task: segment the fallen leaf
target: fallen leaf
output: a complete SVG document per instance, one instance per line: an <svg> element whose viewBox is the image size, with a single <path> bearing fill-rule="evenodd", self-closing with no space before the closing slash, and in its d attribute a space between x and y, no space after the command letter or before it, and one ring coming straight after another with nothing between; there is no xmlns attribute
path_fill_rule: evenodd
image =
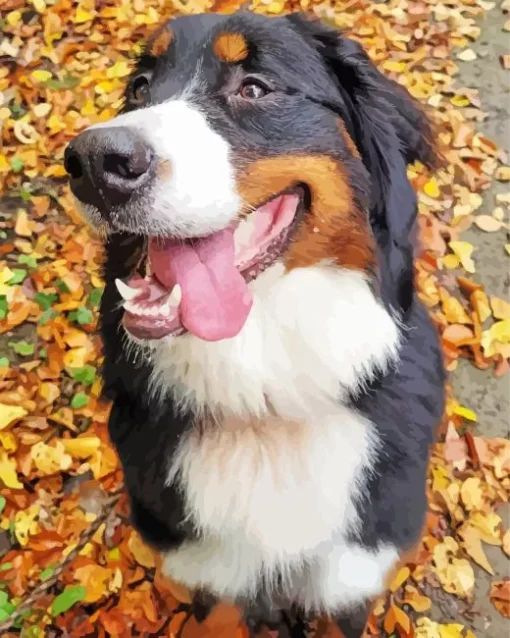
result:
<svg viewBox="0 0 510 638"><path fill-rule="evenodd" d="M498 611L506 618L510 618L510 579L491 583L490 599Z"/></svg>
<svg viewBox="0 0 510 638"><path fill-rule="evenodd" d="M500 230L504 225L502 221L499 221L493 217L488 215L479 215L474 218L474 222L477 227L482 230L486 232L496 232Z"/></svg>
<svg viewBox="0 0 510 638"><path fill-rule="evenodd" d="M6 405L0 402L0 430L4 430L4 429L18 421L29 413L22 407L18 406Z"/></svg>

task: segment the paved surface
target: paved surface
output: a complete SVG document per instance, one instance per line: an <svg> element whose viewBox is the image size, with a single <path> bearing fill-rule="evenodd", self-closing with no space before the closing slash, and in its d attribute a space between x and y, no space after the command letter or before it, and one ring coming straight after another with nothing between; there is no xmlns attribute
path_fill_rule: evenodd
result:
<svg viewBox="0 0 510 638"><path fill-rule="evenodd" d="M471 87L479 89L483 109L487 114L487 120L478 126L480 130L510 154L510 70L503 70L498 56L510 52L510 33L503 31L503 24L510 16L504 16L500 8L496 7L481 24L482 36L472 47L480 57L472 63L459 62L460 74L457 79L458 85ZM461 403L474 410L479 418L474 431L489 437L510 437L510 376L497 379L489 372L478 370L468 362L461 361L457 370L452 376L452 383L457 397ZM510 296L510 259L505 255L504 244L509 241L504 232L486 233L475 228L465 232L462 238L473 243L477 249L474 254L477 270L475 280L485 285L487 292L508 300ZM476 570L476 594L474 609L477 615L472 624L478 638L502 638L510 636L510 622L496 611L489 599L490 582L510 576L510 562L499 548L484 546L488 557L497 575L492 577L481 569ZM496 205L495 193L508 191L508 184L497 183L484 194L483 208L479 212L491 214ZM455 606L441 604L439 600L439 606L434 611L435 620L455 621ZM510 507L503 512L507 529L510 525Z"/></svg>

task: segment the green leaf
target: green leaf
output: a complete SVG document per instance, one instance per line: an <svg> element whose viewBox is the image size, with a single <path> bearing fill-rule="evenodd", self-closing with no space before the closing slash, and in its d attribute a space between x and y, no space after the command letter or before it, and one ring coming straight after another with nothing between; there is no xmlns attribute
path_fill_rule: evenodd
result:
<svg viewBox="0 0 510 638"><path fill-rule="evenodd" d="M5 231L1 230L0 231L0 239L7 239L7 233Z"/></svg>
<svg viewBox="0 0 510 638"><path fill-rule="evenodd" d="M4 509L6 504L6 500L4 496L0 495L0 514L2 513ZM1 565L0 567L1 569Z"/></svg>
<svg viewBox="0 0 510 638"><path fill-rule="evenodd" d="M13 272L13 276L11 277L7 283L10 285L16 285L22 283L27 275L27 273L24 269L13 268L12 271Z"/></svg>
<svg viewBox="0 0 510 638"><path fill-rule="evenodd" d="M24 160L20 158L15 157L11 160L10 164L12 169L14 173L18 173L21 172L24 166Z"/></svg>
<svg viewBox="0 0 510 638"><path fill-rule="evenodd" d="M9 562L1 564L0 565L0 572L4 571L8 571L12 569L13 567L13 563Z"/></svg>
<svg viewBox="0 0 510 638"><path fill-rule="evenodd" d="M40 576L40 580L44 581L48 580L55 572L55 566L49 566L41 571Z"/></svg>
<svg viewBox="0 0 510 638"><path fill-rule="evenodd" d="M9 346L13 349L16 354L23 356L28 356L33 354L35 350L35 346L25 341L20 341L18 342L9 342Z"/></svg>
<svg viewBox="0 0 510 638"><path fill-rule="evenodd" d="M52 319L57 316L57 312L54 308L49 308L41 315L38 322L40 325L44 325L50 321Z"/></svg>
<svg viewBox="0 0 510 638"><path fill-rule="evenodd" d="M95 307L99 306L104 290L105 289L100 288L96 288L91 291L89 298L90 306Z"/></svg>
<svg viewBox="0 0 510 638"><path fill-rule="evenodd" d="M9 359L6 357L0 357L0 368L3 367L9 367Z"/></svg>
<svg viewBox="0 0 510 638"><path fill-rule="evenodd" d="M68 293L71 291L70 290L67 285L63 280L59 279L56 279L54 283L61 293Z"/></svg>
<svg viewBox="0 0 510 638"><path fill-rule="evenodd" d="M86 594L86 588L80 585L72 586L65 590L55 598L52 604L51 609L53 616L56 616L67 611L75 604L85 598Z"/></svg>
<svg viewBox="0 0 510 638"><path fill-rule="evenodd" d="M94 382L96 374L96 369L89 365L78 368L71 369L70 373L73 379L77 381L86 385L90 385Z"/></svg>
<svg viewBox="0 0 510 638"><path fill-rule="evenodd" d="M9 596L7 592L5 591L0 591L0 608L4 606L5 604L9 602Z"/></svg>
<svg viewBox="0 0 510 638"><path fill-rule="evenodd" d="M10 616L11 612L15 609L14 605L10 604L11 605L6 605L6 607L0 607L0 622L4 621ZM8 608L10 607L11 609Z"/></svg>
<svg viewBox="0 0 510 638"><path fill-rule="evenodd" d="M21 188L19 194L23 201L30 201L30 200L32 196L32 191L30 183L24 183Z"/></svg>
<svg viewBox="0 0 510 638"><path fill-rule="evenodd" d="M31 268L36 268L37 266L37 260L34 256L30 255L22 254L18 256L18 263L27 265Z"/></svg>
<svg viewBox="0 0 510 638"><path fill-rule="evenodd" d="M79 83L79 78L75 77L71 75L67 75L60 79L56 79L52 78L48 80L45 84L48 88L56 90L70 89L76 87Z"/></svg>
<svg viewBox="0 0 510 638"><path fill-rule="evenodd" d="M0 320L4 319L7 317L8 311L8 304L7 299L5 295L1 295L0 298Z"/></svg>
<svg viewBox="0 0 510 638"><path fill-rule="evenodd" d="M43 348L41 348L38 353L38 356L43 359L47 357L47 350Z"/></svg>
<svg viewBox="0 0 510 638"><path fill-rule="evenodd" d="M87 308L82 307L77 310L70 313L69 316L69 320L75 321L81 325L85 325L90 324L93 320L93 315L91 311Z"/></svg>
<svg viewBox="0 0 510 638"><path fill-rule="evenodd" d="M79 392L73 396L71 403L71 407L74 409L79 409L86 406L89 402L89 397L85 394L81 392Z"/></svg>
<svg viewBox="0 0 510 638"><path fill-rule="evenodd" d="M56 294L52 293L47 294L41 292L37 292L34 296L34 300L40 307L44 311L50 309L54 302L57 301L58 297Z"/></svg>

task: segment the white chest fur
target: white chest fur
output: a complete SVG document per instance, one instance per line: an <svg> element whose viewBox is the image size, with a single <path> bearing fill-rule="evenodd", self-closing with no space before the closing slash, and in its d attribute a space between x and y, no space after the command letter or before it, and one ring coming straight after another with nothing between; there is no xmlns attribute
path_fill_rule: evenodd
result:
<svg viewBox="0 0 510 638"><path fill-rule="evenodd" d="M162 342L153 350L154 392L170 393L184 405L190 403L195 412L210 411L219 423L200 434L194 431L183 443L169 470L169 481L179 481L184 491L188 517L196 524L202 538L167 555L165 564L168 574L191 587L206 586L219 595L231 597L253 594L263 575L270 583L279 573L288 592L308 607L332 609L380 592L385 574L397 557L394 548L384 548L374 554L346 543L347 532L356 526L355 499L373 465L376 444L372 425L357 413L342 405L342 392L355 389L379 367L384 368L395 355L399 334L393 319L373 295L362 274L325 266L293 271L284 277L279 266L272 267L252 284L256 302L245 326L237 338L210 344L189 336Z"/></svg>

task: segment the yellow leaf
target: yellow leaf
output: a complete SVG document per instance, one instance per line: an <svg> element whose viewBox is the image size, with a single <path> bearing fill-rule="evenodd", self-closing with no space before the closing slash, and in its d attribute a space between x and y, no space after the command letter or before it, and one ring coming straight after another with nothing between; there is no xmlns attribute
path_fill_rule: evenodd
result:
<svg viewBox="0 0 510 638"><path fill-rule="evenodd" d="M433 177L428 181L426 182L423 189L425 193L430 197L434 198L438 198L440 195L440 191L438 183L436 179Z"/></svg>
<svg viewBox="0 0 510 638"><path fill-rule="evenodd" d="M498 345L501 346L510 343L510 320L503 320L497 322L487 330L483 331L481 340L481 344L486 356L490 357L497 353L499 349Z"/></svg>
<svg viewBox="0 0 510 638"><path fill-rule="evenodd" d="M411 573L409 567L405 566L398 571L393 580L389 588L392 593L396 592L409 577Z"/></svg>
<svg viewBox="0 0 510 638"><path fill-rule="evenodd" d="M22 418L29 413L23 408L19 406L15 406L7 405L0 403L0 431L6 428Z"/></svg>
<svg viewBox="0 0 510 638"><path fill-rule="evenodd" d="M26 510L18 511L15 516L14 523L14 529L15 535L20 545L24 547L28 544L29 536L35 534L39 531L39 526L36 520L39 514L39 508L37 505L33 505Z"/></svg>
<svg viewBox="0 0 510 638"><path fill-rule="evenodd" d="M452 269L458 268L460 264L460 260L457 256L453 254L449 254L441 258L441 262L444 266L446 268L451 270Z"/></svg>
<svg viewBox="0 0 510 638"><path fill-rule="evenodd" d="M95 17L95 12L88 11L80 7L78 7L74 16L72 19L73 23L80 24L91 20Z"/></svg>
<svg viewBox="0 0 510 638"><path fill-rule="evenodd" d="M510 243L506 243L505 245L505 249L508 255L509 254L510 256Z"/></svg>
<svg viewBox="0 0 510 638"><path fill-rule="evenodd" d="M67 367L71 368L78 367L76 368L82 367L86 364L87 360L88 354L87 348L83 347L74 348L66 352L63 357L64 365Z"/></svg>
<svg viewBox="0 0 510 638"><path fill-rule="evenodd" d="M463 406L458 405L453 408L453 413L463 417L464 418L471 421L476 422L477 422L477 417L475 412Z"/></svg>
<svg viewBox="0 0 510 638"><path fill-rule="evenodd" d="M460 548L453 538L449 537L445 537L442 543L437 544L433 550L433 556L434 562L433 569L445 591L465 598L470 597L474 589L474 573L471 564L466 559L462 559L457 558Z"/></svg>
<svg viewBox="0 0 510 638"><path fill-rule="evenodd" d="M476 528L480 533L481 540L489 544L499 546L502 544L502 520L500 516L494 512L485 513L479 512L473 512L469 519L469 524Z"/></svg>
<svg viewBox="0 0 510 638"><path fill-rule="evenodd" d="M5 451L0 450L0 479L6 487L13 489L23 489L23 484L19 482L17 477L16 464L14 460L10 459Z"/></svg>
<svg viewBox="0 0 510 638"><path fill-rule="evenodd" d="M470 525L468 520L459 531L459 535L462 540L462 544L465 550L472 559L482 568L492 575L494 575L494 572L483 549L479 532L477 529Z"/></svg>
<svg viewBox="0 0 510 638"><path fill-rule="evenodd" d="M507 182L505 181L510 181L510 166L500 166L496 171L495 178L501 181Z"/></svg>
<svg viewBox="0 0 510 638"><path fill-rule="evenodd" d="M75 569L74 574L75 579L86 588L86 595L84 599L85 602L94 603L110 592L107 584L113 575L112 570L95 564L91 564Z"/></svg>
<svg viewBox="0 0 510 638"><path fill-rule="evenodd" d="M90 99L87 99L84 105L81 110L81 114L84 116L96 115L97 111L93 100L89 98Z"/></svg>
<svg viewBox="0 0 510 638"><path fill-rule="evenodd" d="M121 60L116 62L113 66L107 69L106 74L107 78L120 78L128 76L130 74L131 70L126 60Z"/></svg>
<svg viewBox="0 0 510 638"><path fill-rule="evenodd" d="M48 382L42 382L39 387L39 393L42 398L49 404L53 403L57 400L60 395L60 389L56 384Z"/></svg>
<svg viewBox="0 0 510 638"><path fill-rule="evenodd" d="M491 309L489 305L489 301L487 296L485 292L481 290L476 290L471 294L470 299L474 307L480 321L480 323L484 323L491 315Z"/></svg>
<svg viewBox="0 0 510 638"><path fill-rule="evenodd" d="M477 477L470 477L463 482L460 489L461 498L465 507L468 511L481 509L483 504L483 493L480 479Z"/></svg>
<svg viewBox="0 0 510 638"><path fill-rule="evenodd" d="M88 337L86 333L81 330L75 328L71 328L64 334L63 338L67 345L73 348L78 348L82 347L86 345L88 341Z"/></svg>
<svg viewBox="0 0 510 638"><path fill-rule="evenodd" d="M19 209L17 215L15 227L15 231L17 235L24 237L30 237L32 234L32 229L30 224L28 218L27 212L23 209Z"/></svg>
<svg viewBox="0 0 510 638"><path fill-rule="evenodd" d="M473 250L473 245L468 242L464 241L451 241L449 245L454 254L458 257L463 267L470 273L475 273L475 268L474 263L471 257Z"/></svg>
<svg viewBox="0 0 510 638"><path fill-rule="evenodd" d="M490 299L490 301L495 319L510 320L510 303L505 301L500 298L492 296Z"/></svg>
<svg viewBox="0 0 510 638"><path fill-rule="evenodd" d="M52 76L51 72L44 70L43 70L37 69L39 70L35 70L31 73L31 77L38 82L47 82Z"/></svg>
<svg viewBox="0 0 510 638"><path fill-rule="evenodd" d="M18 448L18 441L15 435L11 432L0 432L0 444L6 452L10 453L14 453Z"/></svg>
<svg viewBox="0 0 510 638"><path fill-rule="evenodd" d="M155 567L154 555L151 549L145 544L137 533L133 531L128 541L128 546L134 557L137 562L144 567L151 568Z"/></svg>
<svg viewBox="0 0 510 638"><path fill-rule="evenodd" d="M450 101L454 106L461 107L465 107L469 106L471 102L470 101L465 95L454 95L450 100Z"/></svg>
<svg viewBox="0 0 510 638"><path fill-rule="evenodd" d="M99 438L95 436L84 436L80 437L77 437L73 439L63 439L62 442L66 452L74 458L81 459L85 459L91 456L99 449L101 442Z"/></svg>
<svg viewBox="0 0 510 638"><path fill-rule="evenodd" d="M30 453L36 467L44 475L50 475L70 468L72 464L72 458L65 451L64 446L61 441L57 441L53 447L41 441L40 441L32 446Z"/></svg>

